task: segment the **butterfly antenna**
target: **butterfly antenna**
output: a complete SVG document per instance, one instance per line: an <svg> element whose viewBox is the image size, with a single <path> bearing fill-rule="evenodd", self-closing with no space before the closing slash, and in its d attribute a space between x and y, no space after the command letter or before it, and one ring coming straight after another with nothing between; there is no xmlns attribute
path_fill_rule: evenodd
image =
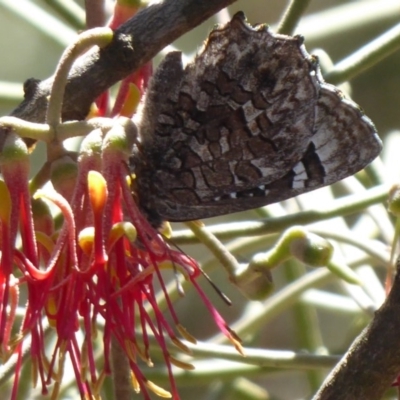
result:
<svg viewBox="0 0 400 400"><path fill-rule="evenodd" d="M199 270L215 291L226 304L230 306L232 305L232 302L227 295L225 295L219 287L214 283L206 272L202 269L200 265L198 265ZM176 278L177 288L179 292L179 294L183 296L184 292L181 284L179 280L179 276L175 264L174 265L174 271ZM174 247L179 251L184 254L187 255L185 251L180 248L180 247L167 237L163 236L165 241L170 245Z"/></svg>
<svg viewBox="0 0 400 400"><path fill-rule="evenodd" d="M199 268L202 274L209 283L214 289L216 292L227 305L231 306L232 304L232 302L227 295L225 295L219 287L215 284L204 270L199 266Z"/></svg>

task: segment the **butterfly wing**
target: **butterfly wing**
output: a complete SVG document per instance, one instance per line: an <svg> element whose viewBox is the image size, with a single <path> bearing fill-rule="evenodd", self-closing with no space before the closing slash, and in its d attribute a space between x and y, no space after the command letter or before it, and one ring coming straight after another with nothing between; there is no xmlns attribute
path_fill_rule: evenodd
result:
<svg viewBox="0 0 400 400"><path fill-rule="evenodd" d="M238 13L226 27L212 31L202 53L183 70L179 53L170 53L159 67L149 88L139 122L141 141L138 151L133 157L137 181L137 191L141 208L147 212L159 215L161 219L179 221L203 218L254 208L282 200L337 181L360 170L378 155L381 145L371 121L363 115L355 104L344 99L340 92L320 79L316 61L307 53L300 38L275 35L262 26L252 28L245 24L243 15Z"/></svg>

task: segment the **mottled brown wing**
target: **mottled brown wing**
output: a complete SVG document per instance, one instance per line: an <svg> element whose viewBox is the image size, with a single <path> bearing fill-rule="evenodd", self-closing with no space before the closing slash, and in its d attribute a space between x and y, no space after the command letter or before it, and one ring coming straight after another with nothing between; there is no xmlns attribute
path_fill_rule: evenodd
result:
<svg viewBox="0 0 400 400"><path fill-rule="evenodd" d="M181 221L209 217L252 208L289 198L301 193L335 182L360 170L378 155L381 145L371 121L363 115L355 104L342 98L341 94L333 86L325 84L319 75L316 61L306 52L301 39L272 34L264 25L253 29L244 22L244 16L239 13L225 27L214 30L197 58L183 70L180 53L170 53L158 69L149 88L139 120L140 144L132 159L137 177L136 184L140 207L149 215L172 221Z"/></svg>

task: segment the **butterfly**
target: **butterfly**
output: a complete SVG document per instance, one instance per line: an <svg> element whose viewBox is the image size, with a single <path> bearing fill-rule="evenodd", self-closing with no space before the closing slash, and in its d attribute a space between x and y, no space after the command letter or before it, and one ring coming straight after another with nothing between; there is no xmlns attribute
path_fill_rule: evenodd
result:
<svg viewBox="0 0 400 400"><path fill-rule="evenodd" d="M372 122L355 103L345 97L336 87L324 82L320 72L317 59L307 53L301 36L292 37L272 33L266 25L251 26L247 24L244 14L240 11L224 26L215 28L210 34L202 51L183 69L180 52L170 52L156 70L136 118L139 134L137 145L131 157L131 162L135 175L135 190L139 207L156 226L164 220L183 221L206 218L255 208L290 198L333 183L354 174L369 164L380 153L382 145Z"/></svg>

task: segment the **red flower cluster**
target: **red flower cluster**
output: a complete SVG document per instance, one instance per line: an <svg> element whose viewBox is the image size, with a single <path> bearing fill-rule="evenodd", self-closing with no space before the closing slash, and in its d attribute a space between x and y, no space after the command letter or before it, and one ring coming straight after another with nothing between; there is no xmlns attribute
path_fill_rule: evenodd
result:
<svg viewBox="0 0 400 400"><path fill-rule="evenodd" d="M174 382L171 369L172 364L187 368L192 367L175 359L169 353L167 344L170 340L182 350L188 352L187 348L176 336L174 330L157 304L155 282L162 291L175 327L186 339L193 340L180 325L167 292L160 269L169 268L180 271L196 288L222 330L230 337L229 329L195 282L200 273L196 261L168 246L160 235L139 212L132 196L127 168L130 144L127 132L136 130L129 119L119 119L111 129L96 129L85 138L77 161L65 156L53 166L52 181L57 190L42 190L36 193L31 209L26 160L14 160L3 164L4 183L0 184L2 202L1 213L1 313L0 317L1 351L3 359L14 353L18 355L13 397L15 399L22 362L23 341L30 334L30 353L35 379L39 379L44 394L50 384L55 382L52 395L54 399L61 385L65 359L71 361L81 396L86 399L99 394L103 380L111 372L110 357L111 346L119 345L128 357L133 379L146 398L148 388L165 397L165 391L147 380L138 367L138 357L151 366L149 337L153 337L162 351L169 372L173 399L179 398ZM16 319L19 289L21 285L26 285L27 299L24 318L15 336L11 334L17 327ZM102 336L104 359L100 371L95 361L93 341L99 330L96 324L103 320ZM46 354L46 331L43 314L57 333L57 339L49 360ZM59 207L64 223L57 229L44 199ZM21 239L21 247L15 245L19 234Z"/></svg>
<svg viewBox="0 0 400 400"><path fill-rule="evenodd" d="M187 354L190 349L174 334L178 331L185 340L196 342L179 323L161 273L162 268L178 271L194 286L221 330L240 348L238 341L196 283L201 271L193 259L171 248L138 210L131 189L132 178L128 166L131 151L137 136L136 127L130 119L122 116L131 116L147 84L151 71L150 65L132 75L121 86L121 91L111 115L120 117L114 119L100 118L69 124L60 123L61 103L69 68L76 56L73 46L83 51L94 44L105 45L110 42L113 33L108 29L88 32L64 54L57 70L48 108L47 124L33 124L13 118L2 119L2 125L11 128L1 155L1 165L4 181L0 181L0 356L15 372L11 398L16 400L25 353L29 354L33 372L33 387L39 382L45 395L52 384L52 399L59 398L66 361L72 365L76 383L82 398L99 398L104 378L112 372L111 354L119 348L125 356L130 368L133 387L150 400L148 389L163 397L179 398L172 372L172 365L189 370L192 366L173 357L168 349L171 342ZM161 349L170 380L171 394L146 379L139 366L139 358L151 367L150 341ZM38 175L29 183L29 152L21 136L46 141L48 158ZM66 150L63 146L64 138L86 134L78 154ZM108 108L106 96L98 100L97 115L105 116ZM102 346L101 366L95 354L99 342ZM56 333L55 343L49 339L48 333L54 329ZM48 181L52 181L53 189L41 188ZM159 307L159 294L166 307ZM166 313L174 325L168 323ZM114 26L122 21L113 20Z"/></svg>

